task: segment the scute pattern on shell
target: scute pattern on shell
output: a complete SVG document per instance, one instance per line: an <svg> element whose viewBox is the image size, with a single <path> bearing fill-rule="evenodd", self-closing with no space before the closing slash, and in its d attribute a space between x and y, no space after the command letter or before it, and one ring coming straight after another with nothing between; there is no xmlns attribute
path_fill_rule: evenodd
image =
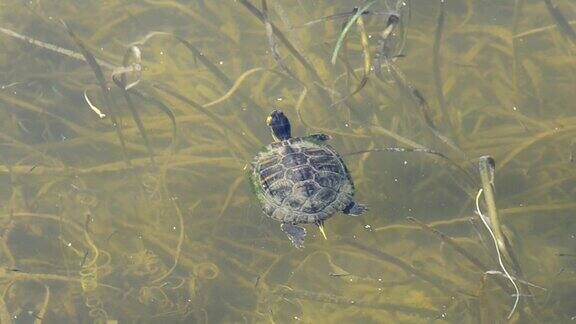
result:
<svg viewBox="0 0 576 324"><path fill-rule="evenodd" d="M264 211L268 216L283 222L296 223L311 223L328 218L337 212L342 210L351 202L354 191L354 186L344 162L334 149L325 144L320 144L300 138L293 138L286 141L275 142L267 146L265 150L258 154L252 164L252 175L253 183L257 188Z"/></svg>

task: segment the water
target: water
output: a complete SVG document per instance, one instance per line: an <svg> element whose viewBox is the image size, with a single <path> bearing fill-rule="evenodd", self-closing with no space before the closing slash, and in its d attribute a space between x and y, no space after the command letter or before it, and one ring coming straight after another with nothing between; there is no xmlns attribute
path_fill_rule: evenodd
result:
<svg viewBox="0 0 576 324"><path fill-rule="evenodd" d="M353 9L350 1L268 1L268 19L279 29L274 36L283 67L274 60L264 25L245 4L261 9L260 1L176 1L150 0L128 4L115 1L4 1L0 7L3 28L79 53L79 49L60 22L61 18L100 61L125 146L124 150L95 75L85 62L1 33L0 128L1 322L160 322L236 323L249 322L361 323L506 322L515 298L511 283L500 275L494 243L474 212L474 197L481 187L477 158L488 154L496 160L495 199L502 230L519 265L504 260L520 288L519 305L509 320L516 323L569 322L575 319L576 257L574 134L575 42L565 30L561 33L543 1L447 1L441 25L439 1L412 0L405 6L378 0L364 18L373 64L380 34L386 26L384 11L398 9L401 24L388 39L397 75L383 64L381 81L371 69L366 85L350 97L362 79L365 65L359 29L353 24L333 66L330 59L346 18L301 27L309 21ZM294 249L276 222L264 217L249 187L245 170L253 155L272 140L264 121L271 109L282 109L291 118L294 136L323 131L333 136L332 145L341 153L388 147L426 147L446 154L452 163L431 154L378 152L344 157L357 186L356 199L372 208L365 216L355 218L337 215L326 222L327 240L310 224L304 249ZM120 67L129 43L142 42L141 80L134 71L126 75L148 99L130 96L136 116L111 78L113 67ZM576 4L557 0L560 11L567 22L576 19ZM426 223L452 238L443 239L409 219ZM84 90L94 106L107 115L102 119L85 103ZM414 89L425 97L430 109L417 104ZM179 35L188 45L165 34L148 34L157 31ZM147 143L135 119L140 117ZM176 138L170 117L176 116ZM470 254L481 263L470 262Z"/></svg>

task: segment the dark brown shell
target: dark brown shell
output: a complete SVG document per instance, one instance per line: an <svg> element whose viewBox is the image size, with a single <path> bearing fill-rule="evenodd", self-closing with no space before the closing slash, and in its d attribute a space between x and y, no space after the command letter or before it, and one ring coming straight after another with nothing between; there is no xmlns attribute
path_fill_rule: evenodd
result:
<svg viewBox="0 0 576 324"><path fill-rule="evenodd" d="M267 215L282 222L301 223L311 223L325 219L342 210L351 202L354 191L353 183L344 162L334 149L324 143L318 143L299 138L293 138L288 140L274 143L267 146L265 150L256 156L252 165L252 181L264 210Z"/></svg>

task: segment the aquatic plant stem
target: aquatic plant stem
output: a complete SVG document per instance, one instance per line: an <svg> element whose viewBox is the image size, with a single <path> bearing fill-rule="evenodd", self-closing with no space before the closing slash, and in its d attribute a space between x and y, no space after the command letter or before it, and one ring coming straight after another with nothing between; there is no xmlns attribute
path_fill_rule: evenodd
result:
<svg viewBox="0 0 576 324"><path fill-rule="evenodd" d="M476 210L486 228L489 232L494 242L497 255L498 262L501 268L506 275L506 276L512 284L515 290L515 301L513 306L510 312L507 317L509 320L514 313L519 302L520 294L519 288L512 277L508 272L503 262L501 255L499 246L498 241L491 227L487 222L484 215L481 212L479 204L479 199L483 192L483 189L480 189L477 195L475 200L476 204Z"/></svg>
<svg viewBox="0 0 576 324"><path fill-rule="evenodd" d="M496 241L500 251L504 252L508 260L510 260L506 245L504 239L504 234L502 233L494 196L493 159L489 156L482 156L479 160L479 168L482 186L484 193L485 201L488 208L488 216L490 220L491 226L495 234Z"/></svg>

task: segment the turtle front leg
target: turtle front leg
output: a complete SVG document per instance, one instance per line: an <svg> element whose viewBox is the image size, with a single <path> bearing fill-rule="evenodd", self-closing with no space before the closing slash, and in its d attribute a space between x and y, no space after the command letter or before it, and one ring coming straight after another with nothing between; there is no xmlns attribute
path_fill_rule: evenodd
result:
<svg viewBox="0 0 576 324"><path fill-rule="evenodd" d="M367 205L359 204L353 201L347 206L346 206L342 212L347 215L352 216L359 216L368 211L368 207Z"/></svg>
<svg viewBox="0 0 576 324"><path fill-rule="evenodd" d="M308 140L314 142L324 142L332 139L333 138L329 135L321 133L317 133L319 134L313 134L303 137L303 139Z"/></svg>
<svg viewBox="0 0 576 324"><path fill-rule="evenodd" d="M292 243L296 248L302 248L304 247L303 243L306 235L306 229L302 227L293 224L287 223L282 223L281 225L281 229L288 237Z"/></svg>

